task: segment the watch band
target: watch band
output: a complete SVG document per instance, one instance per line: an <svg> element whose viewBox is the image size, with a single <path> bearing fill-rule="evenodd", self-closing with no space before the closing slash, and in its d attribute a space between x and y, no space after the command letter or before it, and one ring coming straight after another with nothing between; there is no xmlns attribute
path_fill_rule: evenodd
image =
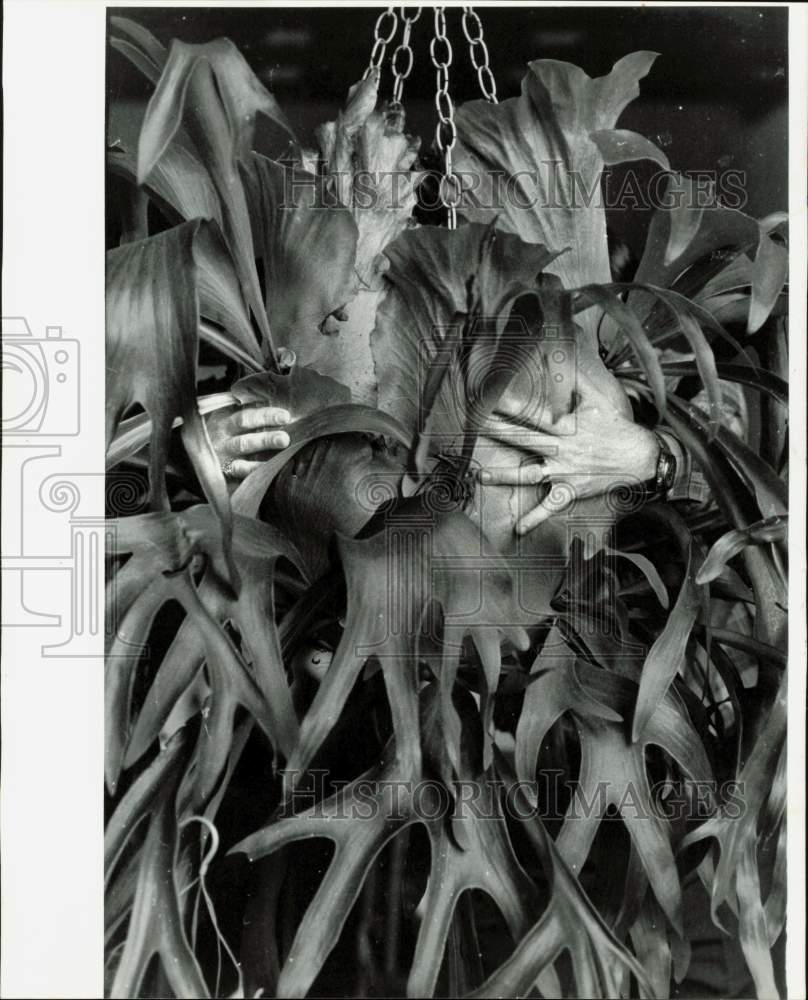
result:
<svg viewBox="0 0 808 1000"><path fill-rule="evenodd" d="M659 447L655 477L647 483L647 489L650 494L656 497L661 497L670 492L676 482L677 464L676 459L662 435L655 431L653 431Z"/></svg>

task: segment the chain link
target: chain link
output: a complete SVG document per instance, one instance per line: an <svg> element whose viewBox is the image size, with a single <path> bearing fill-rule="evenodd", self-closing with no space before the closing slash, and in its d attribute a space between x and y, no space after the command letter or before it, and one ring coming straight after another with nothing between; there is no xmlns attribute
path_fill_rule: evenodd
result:
<svg viewBox="0 0 808 1000"><path fill-rule="evenodd" d="M387 46L392 40L397 30L398 20L394 7L392 6L385 9L377 18L374 28L374 42L367 69L363 75L363 79L367 78L374 69L379 69L384 59ZM389 18L391 25L388 32L383 33L383 27Z"/></svg>
<svg viewBox="0 0 808 1000"><path fill-rule="evenodd" d="M445 7L436 7L434 17L435 34L430 44L430 55L436 70L436 89L435 104L439 120L436 128L435 139L437 147L444 159L444 174L440 186L441 199L448 211L448 225L450 229L456 228L456 210L460 202L461 193L459 181L453 171L452 152L457 139L457 131L454 119L454 105L449 92L449 70L453 57L453 50L446 33Z"/></svg>
<svg viewBox="0 0 808 1000"><path fill-rule="evenodd" d="M457 220L456 210L461 200L462 190L460 181L453 169L453 152L457 139L454 102L449 92L450 69L454 55L451 42L446 32L445 6L435 6L434 11L434 34L429 47L430 58L436 71L435 105L438 117L435 135L436 145L444 161L444 173L440 185L440 196L448 214L448 227L454 230ZM484 97L491 103L497 103L496 83L489 64L489 54L481 21L473 7L462 7L462 29L468 45L472 65L477 74L478 82ZM404 85L413 68L414 56L410 41L412 28L422 14L422 7L417 7L412 15L407 13L407 8L402 6L399 10L403 28L402 38L393 53L391 64L394 80L392 98L393 103L400 106ZM374 28L374 43L364 78L382 66L387 47L396 35L399 19L394 7L388 7L378 16Z"/></svg>
<svg viewBox="0 0 808 1000"><path fill-rule="evenodd" d="M494 77L489 65L489 52L485 41L483 27L480 19L472 6L463 6L462 29L469 46L469 51L472 65L477 74L479 86L486 100L492 103L498 103L496 84Z"/></svg>
<svg viewBox="0 0 808 1000"><path fill-rule="evenodd" d="M422 7L417 7L413 15L407 15L407 8L402 6L400 10L400 18L404 23L402 40L395 50L391 62L391 66L394 76L394 82L392 98L393 103L400 105L405 81L411 73L413 66L413 51L410 45L410 39L412 28L422 13ZM402 66L401 59L406 59Z"/></svg>

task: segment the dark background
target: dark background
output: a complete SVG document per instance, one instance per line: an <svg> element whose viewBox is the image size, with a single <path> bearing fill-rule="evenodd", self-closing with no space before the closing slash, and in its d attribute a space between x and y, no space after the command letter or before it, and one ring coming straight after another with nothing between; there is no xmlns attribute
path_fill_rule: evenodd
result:
<svg viewBox="0 0 808 1000"><path fill-rule="evenodd" d="M721 5L716 7L584 8L478 7L501 100L518 93L527 62L541 57L573 61L593 76L607 73L616 60L633 50L648 49L661 53L648 77L641 82L641 96L623 115L619 124L648 136L666 151L673 168L687 172L745 170L746 211L758 217L787 207L787 9ZM350 85L362 76L370 54L375 20L383 8L153 8L111 9L146 26L165 44L176 38L195 43L226 35L235 42L267 87L275 93L299 138L305 142L319 123L334 118ZM425 150L431 145L436 121L434 106L435 74L427 51L433 32L433 10L425 7L413 30L414 68L403 92L409 131L422 136ZM133 146L151 86L120 54L110 50L108 64L109 138ZM462 30L460 7L447 10L447 32L455 48L449 85L456 103L480 97ZM632 211L610 214L610 227L639 256L647 220ZM381 96L389 99L393 80L388 64L402 31L400 22L395 39L388 47L382 79Z"/></svg>

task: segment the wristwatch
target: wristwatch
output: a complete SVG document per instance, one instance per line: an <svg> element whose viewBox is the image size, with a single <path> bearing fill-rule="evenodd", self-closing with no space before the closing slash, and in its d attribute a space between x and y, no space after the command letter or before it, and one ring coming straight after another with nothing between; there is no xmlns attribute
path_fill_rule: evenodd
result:
<svg viewBox="0 0 808 1000"><path fill-rule="evenodd" d="M651 497L662 498L673 488L676 479L677 467L676 457L670 449L663 435L655 431L653 431L659 447L656 469L654 477L646 483L646 491Z"/></svg>

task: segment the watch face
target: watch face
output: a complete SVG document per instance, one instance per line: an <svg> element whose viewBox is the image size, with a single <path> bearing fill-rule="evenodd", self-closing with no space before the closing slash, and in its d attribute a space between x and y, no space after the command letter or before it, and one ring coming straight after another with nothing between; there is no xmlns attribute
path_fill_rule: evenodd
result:
<svg viewBox="0 0 808 1000"><path fill-rule="evenodd" d="M665 483L664 487L666 491L670 490L673 487L675 478L675 471L673 463L671 459L671 463L668 467L667 474L665 478Z"/></svg>
<svg viewBox="0 0 808 1000"><path fill-rule="evenodd" d="M673 487L676 477L677 466L676 459L663 437L655 432L659 448L656 471L653 481L649 484L649 488L656 494L663 494L669 492Z"/></svg>
<svg viewBox="0 0 808 1000"><path fill-rule="evenodd" d="M669 491L674 485L676 474L676 460L674 456L667 448L662 448L660 455L658 470L658 480L660 481L661 487L665 492Z"/></svg>

